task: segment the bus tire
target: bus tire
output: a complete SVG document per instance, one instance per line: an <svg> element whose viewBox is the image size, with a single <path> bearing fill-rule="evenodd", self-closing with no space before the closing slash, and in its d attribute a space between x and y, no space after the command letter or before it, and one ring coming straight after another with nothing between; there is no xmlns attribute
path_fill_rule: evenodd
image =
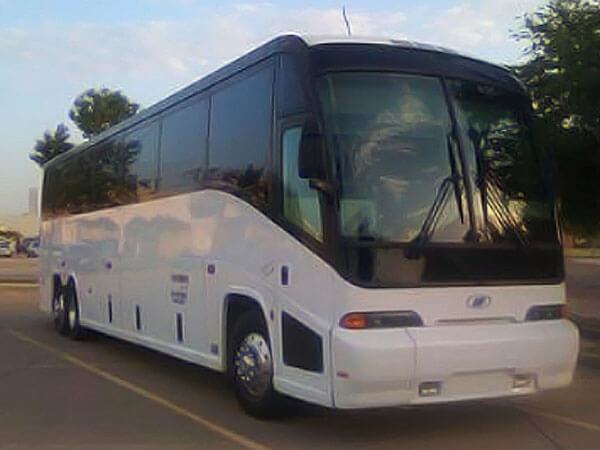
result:
<svg viewBox="0 0 600 450"><path fill-rule="evenodd" d="M238 401L243 409L252 416L263 419L272 418L281 413L281 397L273 388L273 361L269 336L262 314L257 311L247 311L235 323L233 327L231 352L229 360L231 369L230 373Z"/></svg>
<svg viewBox="0 0 600 450"><path fill-rule="evenodd" d="M72 340L79 340L83 338L86 330L80 325L80 310L75 289L73 285L69 284L66 289L66 312L68 335Z"/></svg>
<svg viewBox="0 0 600 450"><path fill-rule="evenodd" d="M53 296L51 308L52 312L53 323L56 330L59 334L64 336L68 335L69 331L68 326L67 311L67 301L66 292L67 288L59 287L61 288L56 289Z"/></svg>

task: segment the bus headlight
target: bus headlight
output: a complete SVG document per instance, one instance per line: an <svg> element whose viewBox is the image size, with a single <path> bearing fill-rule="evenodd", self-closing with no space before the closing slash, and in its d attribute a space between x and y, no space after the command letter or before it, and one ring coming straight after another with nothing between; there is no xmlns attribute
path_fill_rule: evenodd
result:
<svg viewBox="0 0 600 450"><path fill-rule="evenodd" d="M423 326L423 322L420 316L415 311L392 311L388 312L354 312L346 314L341 318L339 323L340 327L347 329L359 329L390 328L413 327Z"/></svg>
<svg viewBox="0 0 600 450"><path fill-rule="evenodd" d="M539 305L531 307L528 311L525 318L526 321L554 320L558 320L566 317L566 304L559 304L555 305Z"/></svg>

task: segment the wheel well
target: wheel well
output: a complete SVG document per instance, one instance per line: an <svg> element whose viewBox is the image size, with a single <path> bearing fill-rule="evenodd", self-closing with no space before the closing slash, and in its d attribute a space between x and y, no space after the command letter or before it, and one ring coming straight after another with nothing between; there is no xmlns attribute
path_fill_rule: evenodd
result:
<svg viewBox="0 0 600 450"><path fill-rule="evenodd" d="M226 351L226 360L227 370L229 370L229 359L232 349L231 350L232 340L232 331L236 322L241 316L247 312L254 311L260 314L266 329L268 330L264 312L260 304L254 298L239 294L228 294L225 298L225 303L226 319L225 323Z"/></svg>
<svg viewBox="0 0 600 450"><path fill-rule="evenodd" d="M76 300L77 298L77 285L75 280L71 275L68 280L66 285L71 288L72 292L71 292L75 297Z"/></svg>
<svg viewBox="0 0 600 450"><path fill-rule="evenodd" d="M70 287L77 300L77 289L75 280L71 275L68 279L65 285L63 285L61 279L60 275L56 274L53 277L53 297L54 299L60 290L66 287Z"/></svg>

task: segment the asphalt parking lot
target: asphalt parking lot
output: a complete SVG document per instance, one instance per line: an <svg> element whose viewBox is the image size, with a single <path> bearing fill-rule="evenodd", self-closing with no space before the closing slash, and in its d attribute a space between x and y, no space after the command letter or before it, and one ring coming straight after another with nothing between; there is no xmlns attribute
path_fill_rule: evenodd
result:
<svg viewBox="0 0 600 450"><path fill-rule="evenodd" d="M581 364L571 387L527 398L479 402L434 407L343 412L302 405L294 406L295 414L284 419L268 422L252 419L240 411L223 378L208 370L95 333L86 341L76 342L60 337L55 333L47 316L38 310L38 292L36 288L11 284L0 287L0 449L129 449L264 448L281 449L332 448L472 449L600 449L600 369Z"/></svg>

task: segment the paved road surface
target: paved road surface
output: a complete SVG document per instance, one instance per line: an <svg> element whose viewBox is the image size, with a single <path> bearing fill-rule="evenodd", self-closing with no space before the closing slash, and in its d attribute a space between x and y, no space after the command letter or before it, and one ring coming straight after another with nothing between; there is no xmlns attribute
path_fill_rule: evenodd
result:
<svg viewBox="0 0 600 450"><path fill-rule="evenodd" d="M600 371L583 367L578 370L574 384L569 388L548 392L532 398L410 409L393 409L357 412L337 412L309 406L298 406L296 416L284 420L261 422L245 416L238 408L222 377L210 371L97 334L84 342L74 342L56 335L47 317L37 310L37 290L29 288L0 288L0 449L224 449L235 448L316 449L324 448L363 449L367 448L524 450L529 449L574 449L589 450L600 447Z"/></svg>
<svg viewBox="0 0 600 450"><path fill-rule="evenodd" d="M0 259L0 282L37 282L39 268L39 258L34 258L14 257L8 258L4 257Z"/></svg>
<svg viewBox="0 0 600 450"><path fill-rule="evenodd" d="M567 296L571 303L571 307L573 311L580 315L590 317L595 317L600 320L600 258L581 258L579 259L570 259L566 260L567 285Z"/></svg>

